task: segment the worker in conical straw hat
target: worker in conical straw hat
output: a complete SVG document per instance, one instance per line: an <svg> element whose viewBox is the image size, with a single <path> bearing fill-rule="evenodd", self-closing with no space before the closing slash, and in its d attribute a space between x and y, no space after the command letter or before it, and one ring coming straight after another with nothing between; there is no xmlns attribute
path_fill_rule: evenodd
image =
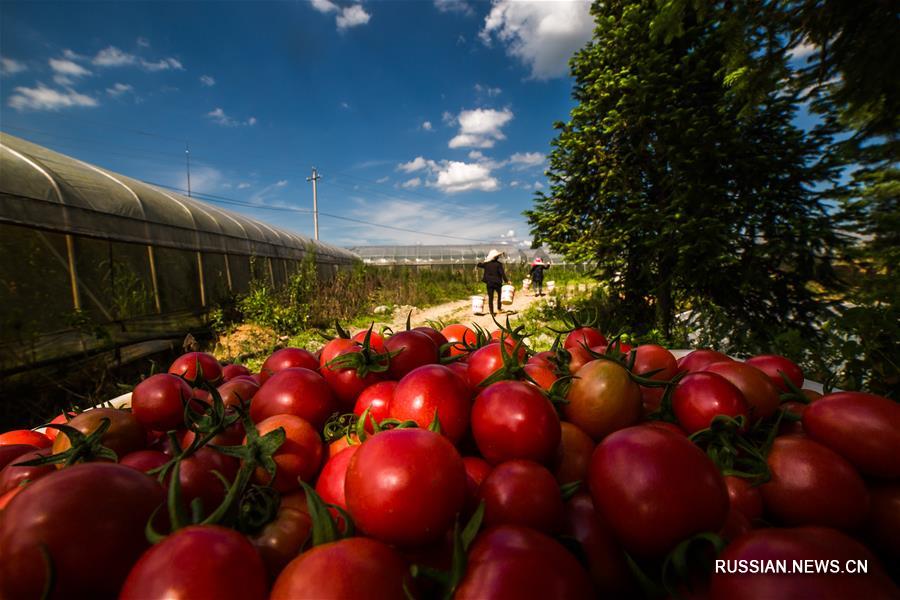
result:
<svg viewBox="0 0 900 600"><path fill-rule="evenodd" d="M477 263L477 267L484 270L482 280L486 285L488 297L488 304L491 315L495 314L493 299L495 292L497 299L497 308L499 311L501 304L501 288L503 284L509 282L506 275L502 264L499 259L506 254L505 253L492 248L488 253L484 262Z"/></svg>
<svg viewBox="0 0 900 600"><path fill-rule="evenodd" d="M534 296L543 296L543 272L550 267L549 263L544 263L543 259L539 256L534 258L531 268L530 274L534 287Z"/></svg>

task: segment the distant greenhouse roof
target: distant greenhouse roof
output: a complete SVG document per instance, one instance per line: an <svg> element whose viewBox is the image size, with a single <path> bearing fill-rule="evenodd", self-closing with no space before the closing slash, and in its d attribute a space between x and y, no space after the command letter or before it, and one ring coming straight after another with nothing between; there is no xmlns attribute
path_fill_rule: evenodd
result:
<svg viewBox="0 0 900 600"><path fill-rule="evenodd" d="M209 252L275 256L297 259L304 255L308 246L313 244L319 261L343 263L359 259L346 249L322 243L231 211L227 211L204 202L111 172L4 133L0 134L0 222L4 222L106 239Z"/></svg>
<svg viewBox="0 0 900 600"><path fill-rule="evenodd" d="M365 263L377 265L422 265L435 264L439 265L472 264L483 260L491 249L507 253L504 262L515 263L528 263L536 256L559 263L565 262L561 256L551 255L546 248L532 249L507 244L477 245L406 245L384 246L357 246L349 249L362 258Z"/></svg>

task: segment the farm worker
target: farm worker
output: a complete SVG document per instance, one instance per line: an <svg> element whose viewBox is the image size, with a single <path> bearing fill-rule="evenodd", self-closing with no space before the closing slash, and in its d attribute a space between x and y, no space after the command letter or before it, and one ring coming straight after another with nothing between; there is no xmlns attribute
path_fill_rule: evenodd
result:
<svg viewBox="0 0 900 600"><path fill-rule="evenodd" d="M542 296L544 295L542 287L543 285L543 274L544 270L550 268L550 265L543 262L542 258L537 257L533 260L530 275L530 276L534 285L534 296Z"/></svg>
<svg viewBox="0 0 900 600"><path fill-rule="evenodd" d="M497 299L497 308L500 309L501 304L500 297L502 284L509 282L507 278L502 264L499 260L505 253L492 249L487 255L484 262L477 263L477 267L484 269L482 280L486 285L488 297L488 304L491 316L495 314L493 300L494 293L496 293Z"/></svg>

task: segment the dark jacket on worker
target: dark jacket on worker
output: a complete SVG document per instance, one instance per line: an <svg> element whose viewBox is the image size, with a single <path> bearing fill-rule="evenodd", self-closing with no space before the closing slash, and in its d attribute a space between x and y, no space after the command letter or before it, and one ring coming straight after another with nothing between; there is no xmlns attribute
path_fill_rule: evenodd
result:
<svg viewBox="0 0 900 600"><path fill-rule="evenodd" d="M476 263L478 267L484 269L482 281L490 286L494 286L499 287L507 280L503 266L503 264L497 260L492 260L492 261Z"/></svg>
<svg viewBox="0 0 900 600"><path fill-rule="evenodd" d="M543 264L536 264L532 266L530 273L531 279L536 282L543 282L544 273L543 273L545 269L549 268L549 265Z"/></svg>

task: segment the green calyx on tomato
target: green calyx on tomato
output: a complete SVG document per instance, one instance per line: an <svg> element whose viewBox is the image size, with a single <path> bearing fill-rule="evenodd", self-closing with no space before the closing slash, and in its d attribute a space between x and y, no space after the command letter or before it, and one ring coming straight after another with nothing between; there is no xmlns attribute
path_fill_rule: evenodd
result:
<svg viewBox="0 0 900 600"><path fill-rule="evenodd" d="M70 448L62 452L20 463L19 466L39 466L53 464L61 464L67 467L80 462L91 462L95 460L102 459L116 463L118 459L117 453L102 444L103 437L111 425L111 419L103 418L96 429L88 435L68 425L56 424L50 424L46 426L55 429L67 436L71 444Z"/></svg>

